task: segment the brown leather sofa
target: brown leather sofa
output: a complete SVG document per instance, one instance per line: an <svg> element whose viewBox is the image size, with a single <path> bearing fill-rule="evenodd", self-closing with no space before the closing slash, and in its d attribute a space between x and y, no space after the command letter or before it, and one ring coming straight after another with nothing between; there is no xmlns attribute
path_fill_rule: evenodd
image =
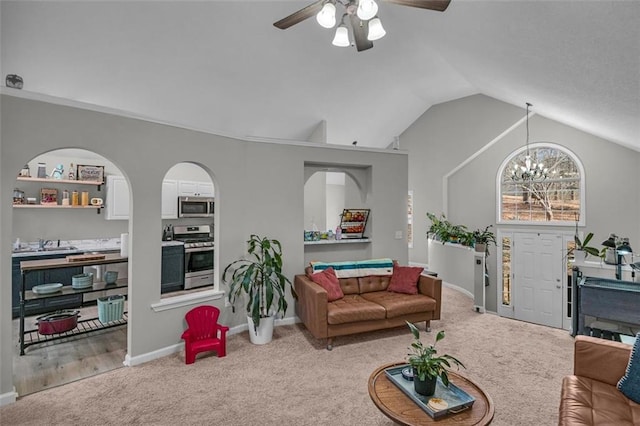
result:
<svg viewBox="0 0 640 426"><path fill-rule="evenodd" d="M418 283L418 294L412 295L387 291L391 276L368 276L357 278L339 278L338 280L344 294L343 298L328 303L326 290L314 282L306 275L295 275L294 285L298 298L296 304L296 314L316 339L327 339L327 349L332 350L334 337L395 327L406 326L405 321L416 323L425 321L427 330L430 330L430 321L440 319L442 279L428 275L420 275ZM306 273L311 273L308 267Z"/></svg>
<svg viewBox="0 0 640 426"><path fill-rule="evenodd" d="M575 337L574 374L563 379L559 415L559 426L587 425L610 426L640 425L640 405L627 398L616 386L619 380L624 376L631 352L631 346L621 343L593 337L580 335Z"/></svg>

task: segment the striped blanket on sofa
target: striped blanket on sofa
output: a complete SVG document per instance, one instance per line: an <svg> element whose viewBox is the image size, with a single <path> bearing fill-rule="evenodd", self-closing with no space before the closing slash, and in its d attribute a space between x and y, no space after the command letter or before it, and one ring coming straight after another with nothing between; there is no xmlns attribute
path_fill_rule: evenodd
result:
<svg viewBox="0 0 640 426"><path fill-rule="evenodd" d="M330 267L334 269L337 278L344 278L361 277L373 275L382 276L389 276L393 274L393 260L388 258L384 258L382 259L377 259L358 261L328 262L311 262L312 272L315 273L320 272Z"/></svg>

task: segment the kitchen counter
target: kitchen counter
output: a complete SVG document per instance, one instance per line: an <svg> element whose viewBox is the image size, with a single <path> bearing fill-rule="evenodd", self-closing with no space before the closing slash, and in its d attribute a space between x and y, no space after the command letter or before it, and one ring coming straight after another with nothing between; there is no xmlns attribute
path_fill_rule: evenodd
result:
<svg viewBox="0 0 640 426"><path fill-rule="evenodd" d="M103 252L120 251L120 246L121 242L119 237L117 238L91 239L83 240L61 240L59 248L57 245L57 240L53 242L56 246L49 246L44 250L37 250L38 242L23 243L23 248L19 251L13 251L12 258L52 255L69 254L81 254L87 252ZM184 243L180 241L162 241L162 247L169 246L183 245Z"/></svg>
<svg viewBox="0 0 640 426"><path fill-rule="evenodd" d="M122 263L127 261L127 257L121 257L118 252L111 254L106 254L104 259L94 259L70 262L65 259L51 259L41 260L23 261L19 264L22 272L49 269L74 267L75 266L84 266L100 264Z"/></svg>

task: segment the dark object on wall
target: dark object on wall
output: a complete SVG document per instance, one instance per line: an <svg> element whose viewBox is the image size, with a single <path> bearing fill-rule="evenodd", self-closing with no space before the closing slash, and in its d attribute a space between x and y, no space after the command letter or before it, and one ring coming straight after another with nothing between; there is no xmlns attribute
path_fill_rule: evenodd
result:
<svg viewBox="0 0 640 426"><path fill-rule="evenodd" d="M6 77L6 86L9 87L18 89L22 89L23 87L23 78L16 74L8 74Z"/></svg>

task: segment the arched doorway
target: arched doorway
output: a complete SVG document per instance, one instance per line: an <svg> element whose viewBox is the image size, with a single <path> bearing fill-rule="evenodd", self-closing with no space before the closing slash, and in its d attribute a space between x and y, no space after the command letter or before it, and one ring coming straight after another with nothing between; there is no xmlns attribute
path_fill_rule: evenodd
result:
<svg viewBox="0 0 640 426"><path fill-rule="evenodd" d="M161 297L166 298L184 294L215 289L218 285L216 239L216 216L217 204L216 191L211 172L196 162L181 162L170 168L165 175L162 184L162 233L163 237L161 283Z"/></svg>
<svg viewBox="0 0 640 426"><path fill-rule="evenodd" d="M119 283L105 291L104 268L94 267L81 263L66 267L58 267L70 256L81 256L87 253L99 253L120 252L121 234L128 232L128 221L106 221L104 213L105 192L104 177L111 175L124 175L117 166L101 155L82 149L60 149L41 154L27 161L24 167L16 172L12 229L12 284L13 338L16 343L13 361L14 385L21 396L122 367L127 351L127 331L126 320L103 323L98 320L98 298L119 294L126 312L127 274L127 263L120 264ZM79 312L78 326L65 333L43 334L37 322L39 317L60 310ZM25 291L22 290L21 262L37 262L46 261L56 264L35 273L25 274ZM91 286L79 290L73 287L74 276L91 274ZM33 286L63 285L57 292L39 293L34 291ZM21 295L25 300L23 311L19 307ZM108 266L110 270L116 268L115 264Z"/></svg>

